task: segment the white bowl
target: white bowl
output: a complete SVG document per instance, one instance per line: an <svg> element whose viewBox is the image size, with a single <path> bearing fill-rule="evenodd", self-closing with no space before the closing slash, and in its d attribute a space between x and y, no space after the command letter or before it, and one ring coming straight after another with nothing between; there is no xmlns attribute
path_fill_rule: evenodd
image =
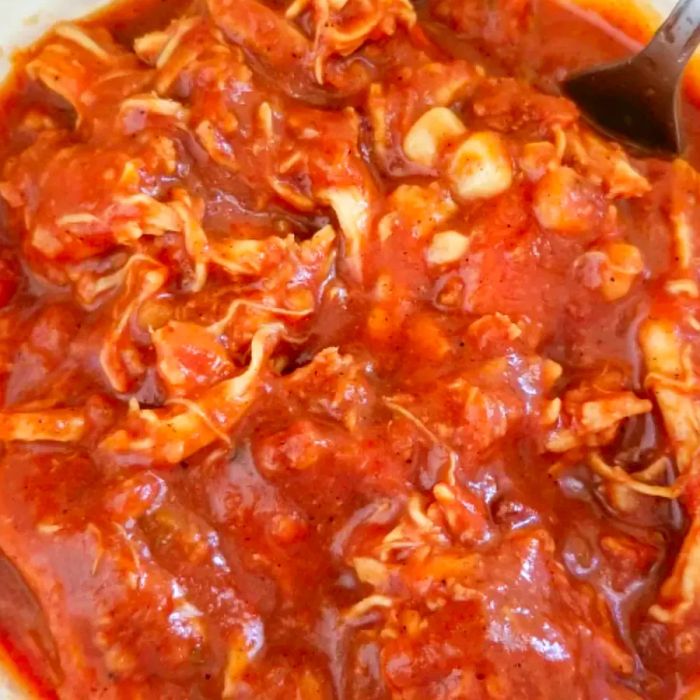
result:
<svg viewBox="0 0 700 700"><path fill-rule="evenodd" d="M0 80L6 75L10 67L12 52L28 45L37 39L56 22L83 16L111 4L102 0L15 0L0 0L0 12L2 19L0 26ZM27 700L30 696L19 685L13 674L2 671L3 658L0 650L0 700ZM638 4L649 7L652 11L650 22L655 25L659 20L654 17L653 9L663 15L675 4L675 0L638 0ZM578 4L584 5L618 7L621 0L572 0Z"/></svg>

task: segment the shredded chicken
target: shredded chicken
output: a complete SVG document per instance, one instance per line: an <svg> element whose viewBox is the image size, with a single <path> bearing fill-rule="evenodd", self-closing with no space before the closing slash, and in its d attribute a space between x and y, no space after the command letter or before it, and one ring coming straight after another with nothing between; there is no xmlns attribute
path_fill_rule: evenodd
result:
<svg viewBox="0 0 700 700"><path fill-rule="evenodd" d="M100 448L109 452L131 455L136 460L142 459L155 463L176 464L202 448L232 432L238 422L255 400L257 391L261 385L266 362L280 336L282 328L278 325L270 325L259 329L251 342L251 360L248 367L242 374L215 385L203 393L198 400L184 404L180 402L168 408L158 409L142 409L136 406L127 420L126 427L117 429L105 437Z"/></svg>

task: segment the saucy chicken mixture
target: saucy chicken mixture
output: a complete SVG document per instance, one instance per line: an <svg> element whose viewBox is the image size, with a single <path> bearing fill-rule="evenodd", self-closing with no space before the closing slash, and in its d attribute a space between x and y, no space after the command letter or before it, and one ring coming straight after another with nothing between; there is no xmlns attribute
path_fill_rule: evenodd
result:
<svg viewBox="0 0 700 700"><path fill-rule="evenodd" d="M0 620L6 647L40 694L67 700L384 700L619 700L700 698L700 177L689 160L639 159L592 132L554 86L567 71L629 51L601 22L548 0L270 0L151 1L126 5L88 23L61 24L19 60L1 102L0 191L0 551Z"/></svg>

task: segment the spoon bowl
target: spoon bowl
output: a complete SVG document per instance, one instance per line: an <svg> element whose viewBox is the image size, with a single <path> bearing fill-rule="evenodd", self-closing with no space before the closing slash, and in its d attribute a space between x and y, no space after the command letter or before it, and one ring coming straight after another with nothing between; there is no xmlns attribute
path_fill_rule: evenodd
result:
<svg viewBox="0 0 700 700"><path fill-rule="evenodd" d="M680 0L648 45L639 53L624 61L572 74L562 84L563 92L574 101L588 121L605 134L643 153L674 156L683 153L684 147L681 113L680 87L685 66L700 40L700 0Z"/></svg>

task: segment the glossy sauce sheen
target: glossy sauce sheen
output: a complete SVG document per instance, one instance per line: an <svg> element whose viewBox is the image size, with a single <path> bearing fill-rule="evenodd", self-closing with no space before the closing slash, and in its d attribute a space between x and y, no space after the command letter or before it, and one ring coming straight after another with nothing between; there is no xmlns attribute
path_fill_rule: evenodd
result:
<svg viewBox="0 0 700 700"><path fill-rule="evenodd" d="M0 153L0 439L0 638L38 694L55 698L369 700L693 698L699 691L700 598L696 604L692 572L697 508L693 422L698 301L693 245L700 220L698 177L688 164L634 159L587 131L570 102L555 96L557 81L570 70L627 54L632 46L599 20L547 0L435 0L412 7L398 0L350 0L323 19L319 3L289 2L130 3L85 24L65 26L22 57L2 98ZM416 120L434 107L455 127L425 163L406 139ZM472 135L489 156L475 166L489 186L461 179L458 150ZM672 336L684 347L682 372L655 347ZM687 104L691 163L698 162L698 109Z"/></svg>

